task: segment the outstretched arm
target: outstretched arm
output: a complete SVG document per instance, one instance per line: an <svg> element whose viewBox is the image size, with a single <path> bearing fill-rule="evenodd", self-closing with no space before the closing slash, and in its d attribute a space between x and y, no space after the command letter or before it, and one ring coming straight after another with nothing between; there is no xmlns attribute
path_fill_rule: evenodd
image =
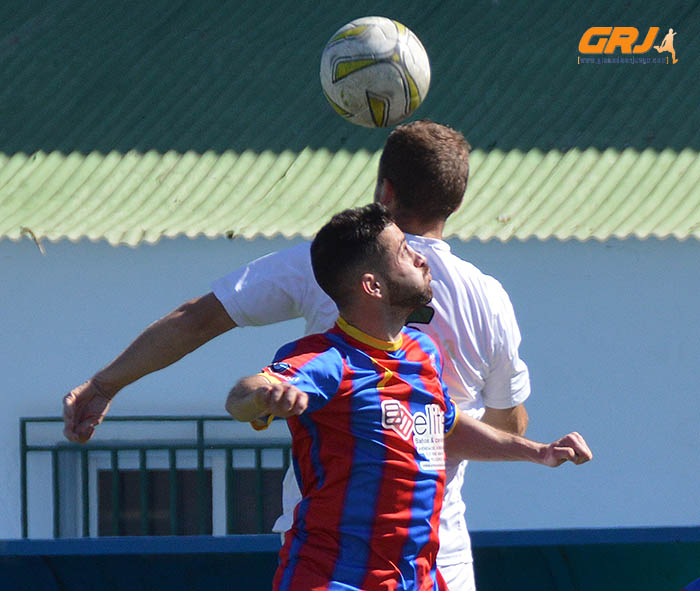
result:
<svg viewBox="0 0 700 591"><path fill-rule="evenodd" d="M237 326L212 292L185 303L148 327L115 359L86 382L72 390L63 400L64 434L69 440L84 443L92 437L95 428L104 418L114 397L121 389L148 374L170 365L215 337Z"/></svg>
<svg viewBox="0 0 700 591"><path fill-rule="evenodd" d="M589 461L593 456L584 439L575 431L549 444L540 443L492 427L470 417L465 413L461 413L457 419L457 423L444 443L447 456L463 459L490 461L527 461L554 467L558 466L568 460L578 465Z"/></svg>

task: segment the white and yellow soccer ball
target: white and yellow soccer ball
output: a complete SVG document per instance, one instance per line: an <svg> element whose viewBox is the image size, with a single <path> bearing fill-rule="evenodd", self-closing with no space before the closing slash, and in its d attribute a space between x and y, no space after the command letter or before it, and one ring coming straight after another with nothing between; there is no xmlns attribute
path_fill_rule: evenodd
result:
<svg viewBox="0 0 700 591"><path fill-rule="evenodd" d="M323 50L320 69L321 84L326 98L337 113L352 123L368 127L384 127L396 125L414 112L426 97L430 83L430 65L428 56L421 42L413 32L399 22L383 17L371 16L354 20L339 29L330 39Z"/></svg>

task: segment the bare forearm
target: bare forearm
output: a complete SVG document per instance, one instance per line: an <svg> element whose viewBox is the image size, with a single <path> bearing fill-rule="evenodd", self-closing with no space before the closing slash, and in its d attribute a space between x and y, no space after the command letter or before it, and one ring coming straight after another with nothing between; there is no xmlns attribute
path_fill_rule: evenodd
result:
<svg viewBox="0 0 700 591"><path fill-rule="evenodd" d="M97 373L93 378L110 397L115 395L121 389L148 374L166 367L177 361L210 340L229 329L236 326L212 294L199 298L186 303L149 326L118 356L104 368Z"/></svg>
<svg viewBox="0 0 700 591"><path fill-rule="evenodd" d="M572 432L548 444L537 442L494 428L464 414L460 415L451 435L446 439L445 450L447 455L454 458L490 461L527 461L553 467L568 461L578 464L582 464L592 459L593 455L583 437L576 432Z"/></svg>
<svg viewBox="0 0 700 591"><path fill-rule="evenodd" d="M445 449L448 456L461 459L488 461L537 461L544 445L507 432L476 420L463 413L460 416L453 432L445 441Z"/></svg>
<svg viewBox="0 0 700 591"><path fill-rule="evenodd" d="M208 341L236 325L213 293L209 293L186 303L148 327L113 361L87 381L71 390L63 399L64 433L69 440L81 443L88 441L109 410L113 397L124 387L147 374L168 366Z"/></svg>

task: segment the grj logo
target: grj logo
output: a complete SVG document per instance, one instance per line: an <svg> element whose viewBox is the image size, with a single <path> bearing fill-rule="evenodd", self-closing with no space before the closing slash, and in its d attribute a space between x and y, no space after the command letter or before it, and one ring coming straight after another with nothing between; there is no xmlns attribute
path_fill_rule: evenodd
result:
<svg viewBox="0 0 700 591"><path fill-rule="evenodd" d="M579 42L579 53L585 55L611 55L619 52L623 55L634 56L640 56L648 52L653 48L659 53L669 52L673 64L677 63L674 45L674 39L676 32L670 28L660 44L654 44L659 32L660 27L649 27L645 37L638 42L640 38L639 30L634 27L595 27L586 29ZM587 63L586 59L579 58L579 63ZM635 63L634 60L622 60L626 63ZM637 63L648 63L649 60L641 60ZM622 63L618 61L606 60L611 63Z"/></svg>

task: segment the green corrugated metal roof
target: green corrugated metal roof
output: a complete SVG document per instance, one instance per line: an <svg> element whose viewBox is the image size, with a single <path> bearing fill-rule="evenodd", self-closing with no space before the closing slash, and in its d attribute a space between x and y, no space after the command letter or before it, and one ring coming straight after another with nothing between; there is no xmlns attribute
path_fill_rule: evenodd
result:
<svg viewBox="0 0 700 591"><path fill-rule="evenodd" d="M628 2L553 3L543 0L521 3L490 1L450 2L236 2L155 0L144 2L64 0L60 2L9 2L0 9L0 237L83 238L130 244L178 235L311 235L334 211L370 201L379 152L388 132L351 126L332 112L322 95L317 75L320 52L328 37L343 23L363 15L380 14L398 19L419 35L431 57L433 82L429 95L416 114L460 128L473 146L472 175L464 207L449 222L448 233L464 239L649 237L700 238L700 10L698 2ZM636 26L644 35L649 26L674 27L678 64L578 64L578 40L589 26Z"/></svg>

